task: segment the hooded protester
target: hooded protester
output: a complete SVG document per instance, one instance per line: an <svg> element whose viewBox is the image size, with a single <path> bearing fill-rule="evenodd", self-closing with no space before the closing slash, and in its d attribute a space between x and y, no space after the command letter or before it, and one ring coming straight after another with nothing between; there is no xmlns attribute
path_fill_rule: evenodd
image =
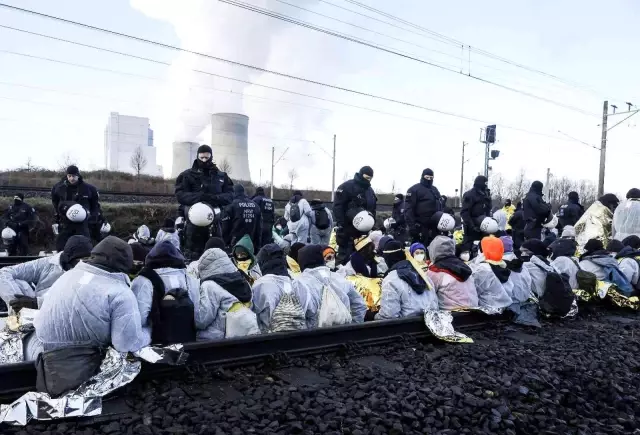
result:
<svg viewBox="0 0 640 435"><path fill-rule="evenodd" d="M312 212L310 216L310 241L311 243L325 246L329 244L333 227L333 217L331 212L322 200L316 199L310 201L310 205Z"/></svg>
<svg viewBox="0 0 640 435"><path fill-rule="evenodd" d="M294 235L294 243L299 242L304 244L308 243L312 210L307 200L303 196L300 190L294 192L292 197L285 207L285 212L284 216L287 221L287 226L290 234Z"/></svg>
<svg viewBox="0 0 640 435"><path fill-rule="evenodd" d="M617 254L615 258L618 260L620 269L630 283L631 283L635 290L640 290L640 268L639 264L640 258L640 237L633 235L627 237L622 241L623 247Z"/></svg>
<svg viewBox="0 0 640 435"><path fill-rule="evenodd" d="M74 268L60 277L49 290L34 321L37 338L42 344L45 352L72 346L81 345L104 349L111 346L118 352L134 352L139 350L145 345L137 299L129 287L130 281L127 274L132 267L133 259L131 248L127 243L113 236L109 236L93 248L90 258L77 264ZM102 358L98 359L96 369L101 364Z"/></svg>
<svg viewBox="0 0 640 435"><path fill-rule="evenodd" d="M629 296L633 290L633 288L630 281L621 270L617 261L605 250L602 242L597 239L591 239L586 244L584 248L584 252L580 258L580 269L594 274L598 280L608 282L616 285L619 290L626 296Z"/></svg>
<svg viewBox="0 0 640 435"><path fill-rule="evenodd" d="M16 235L14 241L8 250L8 255L11 256L17 255L22 256L27 256L29 248L29 232L37 219L36 210L24 201L24 194L18 192L14 197L13 204L9 206L3 217L3 221L5 226L15 231Z"/></svg>
<svg viewBox="0 0 640 435"><path fill-rule="evenodd" d="M579 201L579 196L577 192L573 191L568 193L568 202L560 207L558 211L558 230L562 231L565 226L574 226L582 216L584 213L584 208Z"/></svg>
<svg viewBox="0 0 640 435"><path fill-rule="evenodd" d="M137 242L148 248L149 252L151 248L155 243L155 239L151 236L151 232L147 225L141 225L132 236L132 238L127 242L131 244Z"/></svg>
<svg viewBox="0 0 640 435"><path fill-rule="evenodd" d="M412 186L407 192L405 196L405 220L411 237L413 242L420 242L427 246L435 236L430 224L431 217L437 212L442 210L443 206L441 200L441 196L437 188L433 185L434 173L431 169L427 168L422 171L421 179L419 183Z"/></svg>
<svg viewBox="0 0 640 435"><path fill-rule="evenodd" d="M217 248L223 251L227 252L227 248L226 244L222 238L216 237L212 237L207 240L205 247L205 251L213 248ZM187 273L192 276L198 279L200 278L199 273L199 259L191 262L187 267Z"/></svg>
<svg viewBox="0 0 640 435"><path fill-rule="evenodd" d="M262 247L257 256L258 263L264 275L253 284L253 310L256 314L259 327L262 332L280 332L307 329L307 325L311 325L317 313L311 311L312 304L309 303L309 290L299 282L291 279L287 269L286 256L280 247L274 243Z"/></svg>
<svg viewBox="0 0 640 435"><path fill-rule="evenodd" d="M156 244L146 257L145 265L138 275L132 282L131 289L137 300L141 321L144 345L155 344L172 344L196 340L196 327L202 327L199 321L200 309L200 286L197 279L187 274L184 256L170 241L166 240ZM172 310L163 307L163 301L177 301L182 306L187 307L187 312L179 311L174 306ZM163 308L168 310L163 314ZM181 301L185 296L187 300Z"/></svg>
<svg viewBox="0 0 640 435"><path fill-rule="evenodd" d="M252 292L251 287L243 275L236 267L225 252L217 248L213 248L204 252L199 262L200 288L200 318L201 327L197 336L199 340L212 340L257 334L261 333L257 324L256 314L251 311Z"/></svg>
<svg viewBox="0 0 640 435"><path fill-rule="evenodd" d="M249 236L245 234L235 245L232 250L232 258L234 263L248 278L250 284L261 277L262 273L254 255L254 247Z"/></svg>
<svg viewBox="0 0 640 435"><path fill-rule="evenodd" d="M524 217L524 212L522 206L522 202L518 202L516 206L515 210L513 214L508 221L508 225L511 227L514 244L514 250L518 253L521 246L524 241L524 231L526 223Z"/></svg>
<svg viewBox="0 0 640 435"><path fill-rule="evenodd" d="M623 239L622 234L618 234L613 227L614 210L616 210L619 202L618 198L612 194L605 194L591 205L575 225L576 241L578 243L579 251L582 252L586 243L590 240L596 238L602 241L606 245L613 234L619 240Z"/></svg>
<svg viewBox="0 0 640 435"><path fill-rule="evenodd" d="M188 218L188 208L199 202L203 202L214 208L222 208L230 204L233 200L233 183L227 174L219 169L213 161L213 150L207 145L201 145L197 151L197 157L191 168L184 171L176 178L175 193L178 202L185 208L184 216ZM185 230L185 257L189 260L197 260L204 250L204 245L210 236L209 227L197 227L188 220Z"/></svg>
<svg viewBox="0 0 640 435"><path fill-rule="evenodd" d="M338 246L337 259L338 264L346 264L354 250L353 241L358 237L364 235L354 227L352 219L360 210L365 210L372 214L375 220L376 212L377 198L371 186L371 181L374 174L372 167L364 166L355 174L354 178L343 183L336 189L333 209L336 227L336 241Z"/></svg>
<svg viewBox="0 0 640 435"><path fill-rule="evenodd" d="M325 261L325 265L333 272L336 272L336 252L333 248L329 246L325 246L324 248L323 246L323 257Z"/></svg>
<svg viewBox="0 0 640 435"><path fill-rule="evenodd" d="M549 245L550 257L551 261L550 266L554 268L559 274L564 274L568 277L570 285L572 289L578 289L579 285L577 279L577 274L579 270L577 258L575 258L577 250L577 243L572 238L559 238ZM573 228L570 226L566 226L565 228Z"/></svg>
<svg viewBox="0 0 640 435"><path fill-rule="evenodd" d="M226 243L230 246L234 246L242 237L246 235L250 237L254 247L261 247L262 227L261 214L260 207L247 196L245 191L244 186L238 184L233 186L233 200L231 204L225 207L222 222L222 233Z"/></svg>
<svg viewBox="0 0 640 435"><path fill-rule="evenodd" d="M435 286L429 277L425 280L406 257L403 246L399 241L391 240L385 246L383 256L389 268L388 272L382 283L380 309L375 316L375 320L382 320L421 316L426 310L438 310L438 298L435 291Z"/></svg>
<svg viewBox="0 0 640 435"><path fill-rule="evenodd" d="M576 232L574 226L568 225L566 225L562 230L561 234L561 238L564 239L570 239L575 240L576 234Z"/></svg>
<svg viewBox="0 0 640 435"><path fill-rule="evenodd" d="M474 181L474 185L472 189L464 193L462 203L462 208L460 214L463 223L464 233L463 245L470 245L475 241L480 241L484 235L480 228L483 218L491 216L491 198L488 189L488 179L483 176L478 176Z"/></svg>
<svg viewBox="0 0 640 435"><path fill-rule="evenodd" d="M429 256L432 262L427 272L428 276L432 281L437 293L440 309L447 310L451 310L471 308L478 306L478 297L471 269L467 264L455 255L455 244L453 240L444 236L437 236L429 246Z"/></svg>
<svg viewBox="0 0 640 435"><path fill-rule="evenodd" d="M523 261L516 256L514 252L514 244L511 236L500 236L504 249L503 260L510 271L509 280L510 285L504 287L514 303L521 303L527 301L530 297L531 293L532 279L527 269L523 267Z"/></svg>
<svg viewBox="0 0 640 435"><path fill-rule="evenodd" d="M640 189L634 188L628 191L626 198L615 210L613 217L612 230L614 238L618 240L622 240L632 235L640 235Z"/></svg>
<svg viewBox="0 0 640 435"><path fill-rule="evenodd" d="M276 222L275 207L272 200L266 196L265 192L263 187L258 187L255 194L252 198L252 201L258 205L262 219L261 232L261 245L257 247L259 248L273 242L272 229Z"/></svg>
<svg viewBox="0 0 640 435"><path fill-rule="evenodd" d="M302 273L296 278L297 282L305 286L309 291L309 300L307 308L308 312L316 313L316 317L310 319L309 328L318 327L320 321L323 301L329 299L325 292L325 288L331 289L351 316L342 316L343 323L349 318L351 319L346 323L363 323L367 308L364 299L355 289L353 285L342 276L329 270L324 261L323 248L317 245L308 245L299 250L298 260Z"/></svg>
<svg viewBox="0 0 640 435"><path fill-rule="evenodd" d="M51 192L52 203L55 215L55 222L58 226L58 232L56 242L56 251L62 251L69 237L76 235L82 235L86 237L90 237L89 230L89 224L96 223L100 216L99 197L97 189L92 185L85 182L80 174L78 167L74 165L71 165L67 168L65 177L59 182L54 185ZM66 216L69 208L75 204L79 204L86 210L88 217L81 222L73 222Z"/></svg>
<svg viewBox="0 0 640 435"><path fill-rule="evenodd" d="M513 292L513 283L509 281L511 271L502 259L504 254L504 247L503 243L500 239L493 236L488 236L481 239L481 248L485 259L479 263L471 265L473 272L473 276L478 298L478 306L491 309L500 310L510 306L513 302L509 294Z"/></svg>
<svg viewBox="0 0 640 435"><path fill-rule="evenodd" d="M520 249L521 253L520 257L523 262L523 266L530 274L532 281L532 290L535 297L539 299L543 296L546 289L546 278L548 273L556 272L554 268L550 266L548 259L549 253L549 249L541 240L535 239L530 239L523 243Z"/></svg>
<svg viewBox="0 0 640 435"><path fill-rule="evenodd" d="M611 256L615 258L618 253L624 248L624 246L622 242L618 240L613 239L612 238L607 245L606 250Z"/></svg>
<svg viewBox="0 0 640 435"><path fill-rule="evenodd" d="M338 273L345 277L359 275L369 278L376 278L378 275L378 265L375 256L375 246L372 240L368 236L363 236L354 242L356 251L351 255L350 260L345 266L339 269Z"/></svg>
<svg viewBox="0 0 640 435"><path fill-rule="evenodd" d="M551 207L543 199L543 183L539 181L534 181L531 186L523 202L523 207L525 223L525 228L524 232L525 240L530 239L542 239L542 232L543 224L546 223L551 214Z"/></svg>
<svg viewBox="0 0 640 435"><path fill-rule="evenodd" d="M506 234L507 222L508 220L506 211L503 209L497 209L493 214L493 218L498 224L498 231L495 235L496 237L500 237Z"/></svg>
<svg viewBox="0 0 640 435"><path fill-rule="evenodd" d="M38 308L42 303L43 297L53 285L65 272L74 268L79 261L90 256L93 247L88 237L76 235L69 238L62 252L50 257L45 257L12 266L8 266L0 269L0 296L7 306L12 306L15 312L22 308ZM25 286L21 283L30 284Z"/></svg>
<svg viewBox="0 0 640 435"><path fill-rule="evenodd" d="M406 207L405 198L403 194L396 194L394 197L392 214L391 218L393 219L387 234L404 243L407 237L407 228L406 221L404 216Z"/></svg>
<svg viewBox="0 0 640 435"><path fill-rule="evenodd" d="M286 258L289 271L292 278L296 277L301 271L298 261L298 256L299 252L306 244L299 242L291 244L291 248Z"/></svg>
<svg viewBox="0 0 640 435"><path fill-rule="evenodd" d="M180 244L180 238L177 230L175 227L175 221L169 217L164 220L163 226L157 233L155 240L156 243L159 243L163 241L169 241L179 250L181 249Z"/></svg>

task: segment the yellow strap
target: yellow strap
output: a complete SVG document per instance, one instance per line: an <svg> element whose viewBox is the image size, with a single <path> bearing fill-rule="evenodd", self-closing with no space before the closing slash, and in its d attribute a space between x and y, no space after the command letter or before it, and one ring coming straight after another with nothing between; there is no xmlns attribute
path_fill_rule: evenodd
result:
<svg viewBox="0 0 640 435"><path fill-rule="evenodd" d="M237 302L236 302L232 304L233 305L229 308L228 312L233 312L238 311L244 307L249 308L250 308L251 303L249 302L245 303Z"/></svg>

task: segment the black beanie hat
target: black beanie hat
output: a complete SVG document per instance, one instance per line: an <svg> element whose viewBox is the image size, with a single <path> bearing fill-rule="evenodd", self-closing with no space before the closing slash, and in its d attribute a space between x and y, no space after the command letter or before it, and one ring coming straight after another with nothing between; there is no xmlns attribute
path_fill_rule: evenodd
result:
<svg viewBox="0 0 640 435"><path fill-rule="evenodd" d="M212 237L207 240L207 241L205 245L205 251L209 249L216 248L218 248L224 251L226 250L226 245L223 239L216 237Z"/></svg>
<svg viewBox="0 0 640 435"><path fill-rule="evenodd" d="M544 242L538 239L529 239L522 244L521 247L530 251L535 255L543 257L547 257L549 252L547 247Z"/></svg>
<svg viewBox="0 0 640 435"><path fill-rule="evenodd" d="M165 218L163 224L163 228L173 228L175 225L175 220L171 218Z"/></svg>
<svg viewBox="0 0 640 435"><path fill-rule="evenodd" d="M200 146L197 151L197 154L204 153L209 153L213 155L213 152L211 147L203 144L203 145Z"/></svg>
<svg viewBox="0 0 640 435"><path fill-rule="evenodd" d="M295 192L294 190L294 196L300 196L302 197L303 195L301 191L300 190L296 190Z"/></svg>
<svg viewBox="0 0 640 435"><path fill-rule="evenodd" d="M623 239L622 243L624 246L628 246L635 250L636 250L640 249L640 238L636 235L632 235Z"/></svg>
<svg viewBox="0 0 640 435"><path fill-rule="evenodd" d="M404 201L404 195L400 193L398 194L396 194L395 197L396 198L402 201L403 199Z"/></svg>
<svg viewBox="0 0 640 435"><path fill-rule="evenodd" d="M390 240L386 242L382 251L382 255L388 267L391 268L397 263L406 259L405 251L402 243L398 241L394 240Z"/></svg>
<svg viewBox="0 0 640 435"><path fill-rule="evenodd" d="M640 199L640 189L634 188L633 188L629 190L626 195L626 199Z"/></svg>
<svg viewBox="0 0 640 435"><path fill-rule="evenodd" d="M66 171L67 176L68 175L73 175L78 176L80 175L78 167L75 165L69 165Z"/></svg>
<svg viewBox="0 0 640 435"><path fill-rule="evenodd" d="M591 239L585 244L584 249L584 253L586 254L604 250L604 246L602 241L598 239Z"/></svg>
<svg viewBox="0 0 640 435"><path fill-rule="evenodd" d="M607 251L617 253L624 248L624 244L620 241L615 239L612 239L608 244L606 248Z"/></svg>
<svg viewBox="0 0 640 435"><path fill-rule="evenodd" d="M260 187L256 188L256 195L263 195L263 196L265 195L265 191L263 187Z"/></svg>
<svg viewBox="0 0 640 435"><path fill-rule="evenodd" d="M579 201L579 194L577 192L573 191L572 191L568 193L568 198L572 200Z"/></svg>
<svg viewBox="0 0 640 435"><path fill-rule="evenodd" d="M308 245L301 248L298 253L298 259L297 261L302 271L308 268L320 267L325 265L323 253L323 248L319 245Z"/></svg>
<svg viewBox="0 0 640 435"><path fill-rule="evenodd" d="M374 173L373 169L369 166L365 166L361 168L359 172L360 175L367 175L371 177L373 177Z"/></svg>
<svg viewBox="0 0 640 435"><path fill-rule="evenodd" d="M434 171L429 168L427 168L422 171L422 177L427 176L434 176Z"/></svg>
<svg viewBox="0 0 640 435"><path fill-rule="evenodd" d="M298 260L299 251L304 247L305 247L305 244L300 242L295 242L291 247L288 255L297 262Z"/></svg>

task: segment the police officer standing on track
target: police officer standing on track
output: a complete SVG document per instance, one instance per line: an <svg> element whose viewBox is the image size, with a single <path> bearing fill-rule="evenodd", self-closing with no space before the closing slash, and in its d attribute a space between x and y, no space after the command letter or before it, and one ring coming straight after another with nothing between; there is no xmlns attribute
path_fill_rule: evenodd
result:
<svg viewBox="0 0 640 435"><path fill-rule="evenodd" d="M557 227L559 232L561 233L563 228L568 225L575 226L584 213L584 207L580 204L579 195L575 190L568 193L568 202L560 207L558 211L558 218L559 224Z"/></svg>
<svg viewBox="0 0 640 435"><path fill-rule="evenodd" d="M24 202L24 195L18 192L14 197L14 203L8 209L3 217L5 226L12 229L16 234L15 240L8 253L9 255L28 256L29 235L29 231L32 227L36 218L35 210L31 206Z"/></svg>
<svg viewBox="0 0 640 435"><path fill-rule="evenodd" d="M242 185L238 184L233 186L233 200L231 204L225 207L225 211L223 219L223 238L225 242L229 247L233 248L238 241L245 235L249 235L254 246L254 250L257 251L261 245L262 225L261 211L259 205L250 199L245 193L245 189Z"/></svg>
<svg viewBox="0 0 640 435"><path fill-rule="evenodd" d="M230 204L233 199L233 183L226 173L218 169L212 159L212 149L207 145L202 145L198 148L197 157L190 169L185 170L176 178L175 193L178 201L185 209L197 203L202 202L214 207L222 208ZM185 257L189 260L197 260L203 252L205 245L210 236L210 227L197 227L187 220L185 231ZM222 234L214 234L220 238ZM187 209L184 216L188 216Z"/></svg>
<svg viewBox="0 0 640 435"><path fill-rule="evenodd" d="M437 212L442 210L441 196L437 188L433 184L434 172L428 168L423 170L420 182L412 186L407 192L405 196L405 220L413 242L418 242L423 243L427 248L436 234L430 223L432 216Z"/></svg>
<svg viewBox="0 0 640 435"><path fill-rule="evenodd" d="M74 235L82 235L88 238L90 237L89 228L89 223L97 222L100 216L99 195L96 187L84 181L77 166L72 165L67 168L66 175L62 180L54 185L51 192L52 199L55 215L55 222L58 226L58 235L56 241L56 250L60 252L63 251L67 240ZM75 204L79 204L85 210L88 217L81 222L74 222L69 219L66 212Z"/></svg>
<svg viewBox="0 0 640 435"><path fill-rule="evenodd" d="M335 194L333 211L336 224L336 241L338 246L337 261L338 264L346 264L355 248L354 245L354 239L362 234L353 225L352 218L360 211L365 210L372 214L375 219L377 202L377 198L371 186L371 181L373 177L373 169L368 166L364 166L355 174L354 178L343 183L337 188Z"/></svg>
<svg viewBox="0 0 640 435"><path fill-rule="evenodd" d="M464 193L460 215L463 223L464 235L463 244L465 244L467 249L471 249L471 244L475 241L479 241L486 235L479 229L483 219L491 216L491 198L488 186L488 179L483 176L477 176L474 182L473 188Z"/></svg>
<svg viewBox="0 0 640 435"><path fill-rule="evenodd" d="M272 229L275 223L275 208L272 200L266 197L265 192L263 187L258 187L255 194L252 199L260 208L262 219L262 225L261 244L256 246L256 250L268 244L273 243Z"/></svg>

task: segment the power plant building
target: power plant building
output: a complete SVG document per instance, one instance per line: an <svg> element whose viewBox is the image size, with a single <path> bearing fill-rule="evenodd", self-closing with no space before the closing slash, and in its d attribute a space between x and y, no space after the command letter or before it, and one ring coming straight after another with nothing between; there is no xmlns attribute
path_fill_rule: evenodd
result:
<svg viewBox="0 0 640 435"><path fill-rule="evenodd" d="M185 142L174 142L172 146L172 170L171 174L172 178L177 178L180 173L187 169L192 167L194 161L197 157L197 150L200 144L196 142L183 141Z"/></svg>
<svg viewBox="0 0 640 435"><path fill-rule="evenodd" d="M111 112L104 134L105 167L109 170L136 174L139 166L141 174L157 176L163 176L162 167L157 164L157 150L154 146L153 137L153 131L150 127L148 118L121 115L116 112Z"/></svg>

